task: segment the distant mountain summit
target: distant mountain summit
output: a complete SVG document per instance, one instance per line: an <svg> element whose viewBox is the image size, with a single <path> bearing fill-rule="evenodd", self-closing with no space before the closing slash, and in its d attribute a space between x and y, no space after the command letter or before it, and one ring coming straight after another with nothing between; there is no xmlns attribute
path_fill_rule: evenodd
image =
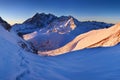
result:
<svg viewBox="0 0 120 80"><path fill-rule="evenodd" d="M47 14L43 13L39 14L40 13L36 13L32 18L30 18L23 23L24 24L29 24L34 25L41 28L46 26L51 23L54 19L57 19L57 17L51 14Z"/></svg>
<svg viewBox="0 0 120 80"><path fill-rule="evenodd" d="M0 17L0 25L2 25L6 30L10 30L11 27L10 24L9 24L4 20Z"/></svg>
<svg viewBox="0 0 120 80"><path fill-rule="evenodd" d="M40 13L42 14L36 13L34 16L28 19L21 24L17 24L13 25L12 29L11 30L21 34L26 34L36 31L40 30L42 28L48 28L49 30L52 29L52 31L56 31L56 30L60 32L61 30L62 32L60 33L65 33L62 31L66 30L64 31L68 30L67 32L69 32L69 30L67 29L71 29L66 26L71 26L72 27L71 31L74 27L75 29L75 24L79 23L79 21L71 16L64 16L58 17L52 14L50 14Z"/></svg>

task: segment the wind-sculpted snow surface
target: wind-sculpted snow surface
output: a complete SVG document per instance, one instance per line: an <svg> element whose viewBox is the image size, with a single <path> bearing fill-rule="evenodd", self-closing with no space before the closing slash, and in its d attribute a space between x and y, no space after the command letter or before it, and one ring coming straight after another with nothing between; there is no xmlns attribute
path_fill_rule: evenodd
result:
<svg viewBox="0 0 120 80"><path fill-rule="evenodd" d="M16 38L13 38L15 37L9 34L12 34L0 28L0 79L3 80L119 80L120 78L120 62L120 45L115 46L113 47L105 48L101 48L87 49L79 51L71 52L68 54L66 54L54 57L45 57L34 55L36 54L29 53L25 51L20 47L18 46L16 42Z"/></svg>
<svg viewBox="0 0 120 80"><path fill-rule="evenodd" d="M64 46L60 48L57 49L44 52L40 51L38 53L42 55L46 55L53 56L62 54L73 51L80 50L86 48L101 47L108 47L113 46L119 43L120 41L120 23L117 24L109 28L102 29L89 31L89 32L79 35L74 39L70 42Z"/></svg>

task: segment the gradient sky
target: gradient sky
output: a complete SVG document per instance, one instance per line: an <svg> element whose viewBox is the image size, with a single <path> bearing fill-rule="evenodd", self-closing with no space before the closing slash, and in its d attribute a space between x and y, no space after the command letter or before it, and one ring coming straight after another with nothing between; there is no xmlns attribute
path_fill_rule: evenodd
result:
<svg viewBox="0 0 120 80"><path fill-rule="evenodd" d="M86 20L94 20L107 22L111 23L115 23L120 22L120 0L0 0L0 16L11 24L23 22L25 20L31 17L37 12L42 13L42 12L46 13L50 13L54 14L58 16L65 15L71 15L75 17L76 18L81 21Z"/></svg>

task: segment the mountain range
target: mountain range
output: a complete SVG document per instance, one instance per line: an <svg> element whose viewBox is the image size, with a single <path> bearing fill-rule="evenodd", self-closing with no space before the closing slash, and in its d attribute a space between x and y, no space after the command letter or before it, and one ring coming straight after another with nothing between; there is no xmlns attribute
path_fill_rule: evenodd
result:
<svg viewBox="0 0 120 80"><path fill-rule="evenodd" d="M120 78L120 66L119 68L120 64L119 65L120 59L120 43L119 45L120 39L120 23L115 24L108 24L103 22L89 21L82 22L78 20L71 16L63 16L59 17L52 15L54 14L36 13L34 16L28 19L22 23L20 24L16 24L12 26L0 17L0 79L3 80L90 80L119 80Z"/></svg>
<svg viewBox="0 0 120 80"><path fill-rule="evenodd" d="M53 56L66 53L73 51L79 50L87 48L100 47L108 47L113 46L119 43L119 23L115 25L113 24L108 24L103 22L89 21L81 22L71 16L64 16L58 17L52 14L50 14L40 13L42 14L36 13L34 16L28 19L21 24L16 24L12 26L11 26L5 21L1 18L0 17L0 22L3 27L10 32L19 36L21 39L22 40L18 41L18 45L27 50L28 51L38 54L42 55L46 55Z"/></svg>
<svg viewBox="0 0 120 80"><path fill-rule="evenodd" d="M58 17L52 14L50 14L40 13L42 14L36 13L34 16L28 19L21 24L17 24L13 25L10 31L13 32L14 32L20 36L27 42L32 44L35 49L36 51L37 49L37 54L42 54L47 52L47 53L52 51L52 54L54 50L56 55L57 54L56 51L57 50L59 51L59 55L60 54L66 53L66 49L70 48L67 51L67 52L72 51L71 47L67 46L70 43L72 47L74 44L74 48L80 40L76 40L76 38L84 33L88 32L92 30L102 29L104 28L108 28L114 24L109 24L102 22L91 21L81 22L74 18L75 17L69 16L64 16ZM62 47L66 47L64 46L68 47L62 49L62 52L60 51ZM83 48L87 48L89 46L87 46ZM83 43L84 44L87 42Z"/></svg>

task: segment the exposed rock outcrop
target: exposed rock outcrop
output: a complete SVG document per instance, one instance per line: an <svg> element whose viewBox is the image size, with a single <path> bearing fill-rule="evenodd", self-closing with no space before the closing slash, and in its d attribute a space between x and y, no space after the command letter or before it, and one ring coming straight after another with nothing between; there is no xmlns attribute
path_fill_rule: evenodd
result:
<svg viewBox="0 0 120 80"><path fill-rule="evenodd" d="M11 27L10 24L9 24L0 17L0 25L2 25L6 30L10 30Z"/></svg>

